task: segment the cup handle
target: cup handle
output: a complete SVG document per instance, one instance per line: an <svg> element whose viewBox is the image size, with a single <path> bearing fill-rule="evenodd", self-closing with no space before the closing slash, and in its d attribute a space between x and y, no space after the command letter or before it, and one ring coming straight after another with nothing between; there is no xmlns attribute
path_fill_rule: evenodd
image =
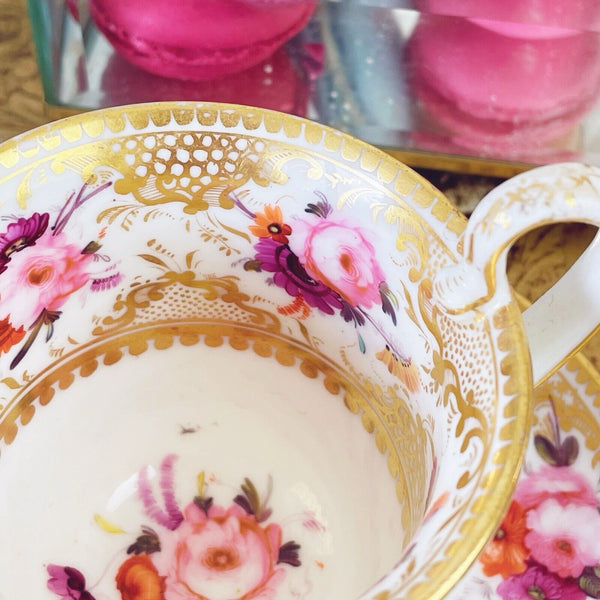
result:
<svg viewBox="0 0 600 600"><path fill-rule="evenodd" d="M507 255L511 245L522 235L542 225L560 222L584 222L600 227L600 168L576 163L563 163L536 168L511 178L487 194L474 211L458 246L464 261L441 270L434 282L434 295L447 311L454 314L464 313L495 301L497 289L508 286L506 271ZM530 350L534 384L541 382L578 350L600 326L600 232L586 250L564 276L522 314Z"/></svg>

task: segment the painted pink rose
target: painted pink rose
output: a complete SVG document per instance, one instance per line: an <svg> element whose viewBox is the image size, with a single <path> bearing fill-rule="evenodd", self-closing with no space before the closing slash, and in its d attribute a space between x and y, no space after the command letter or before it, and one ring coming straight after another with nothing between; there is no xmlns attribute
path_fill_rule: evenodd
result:
<svg viewBox="0 0 600 600"><path fill-rule="evenodd" d="M284 569L276 567L281 543L281 528L273 523L263 528L253 515L247 514L237 503L226 509L219 506L210 506L207 514L193 502L184 510L184 521L177 529L161 540L161 551L151 556L161 576L166 576L165 600L276 600L277 589L285 576Z"/></svg>
<svg viewBox="0 0 600 600"><path fill-rule="evenodd" d="M375 304L382 304L378 286L385 281L385 276L377 260L375 248L364 230L340 220L315 216L314 220L296 220L293 229L294 233L290 238L289 244L291 249L295 253L310 276L338 292L350 305L368 308Z"/></svg>
<svg viewBox="0 0 600 600"><path fill-rule="evenodd" d="M591 485L586 478L570 467L557 467L546 465L536 472L529 475L519 482L514 499L526 510L534 508L550 498L554 499L563 506L570 504L585 506L598 506L598 500Z"/></svg>
<svg viewBox="0 0 600 600"><path fill-rule="evenodd" d="M61 233L54 235L47 230L34 244L20 252L13 253L6 269L2 274L2 287L0 293L0 317L10 316L10 322L17 328L22 325L29 328L44 309L54 312L61 307L72 293L79 289L89 281L88 265L93 258L91 254L82 254L80 247L70 243L65 235Z"/></svg>
<svg viewBox="0 0 600 600"><path fill-rule="evenodd" d="M526 524L530 530L524 540L529 549L531 557L561 577L579 577L585 566L600 564L600 515L595 507L571 504L563 507L556 499L549 499L528 512Z"/></svg>

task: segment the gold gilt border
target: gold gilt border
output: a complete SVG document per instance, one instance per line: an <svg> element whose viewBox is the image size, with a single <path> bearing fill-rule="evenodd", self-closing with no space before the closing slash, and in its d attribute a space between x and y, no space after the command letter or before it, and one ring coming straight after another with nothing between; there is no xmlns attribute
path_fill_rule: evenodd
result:
<svg viewBox="0 0 600 600"><path fill-rule="evenodd" d="M285 140L301 140L312 146L321 144L324 150L339 154L350 163L355 163L362 171L375 175L378 180L385 184L394 183L394 191L404 196L413 189L406 186L415 182L422 184L410 200L422 208L430 209L431 215L453 233L460 234L466 226L466 218L429 182L407 166L395 160L385 152L327 126L301 118L273 111L227 104L182 102L158 102L106 109L69 117L23 134L5 142L0 147L0 164L13 172L22 160L27 161L27 167L31 166L32 160L44 152L51 152L57 149L65 142L72 144L87 136L92 140L99 139L108 134L127 133L128 124L136 131L152 126L163 128L174 122L177 126L187 126L196 121L201 126L214 126L219 120L225 128L243 127L246 132L255 132L262 127L269 134L282 134Z"/></svg>
<svg viewBox="0 0 600 600"><path fill-rule="evenodd" d="M257 135L276 134L340 155L346 161L372 175L404 197L410 192L415 182L420 184L410 201L431 215L431 220L456 235L458 249L461 243L459 237L468 222L441 193L423 178L385 153L355 138L314 122L277 112L231 105L185 103L157 103L114 108L74 116L7 141L0 149L0 165L13 171L24 161L29 165L37 158L58 148L65 142L72 144L87 136L94 139L132 129L139 130L151 126L164 128L171 124L186 126L196 121L201 126L213 126L220 120L225 128L243 127L247 131L257 131ZM501 416L507 421L498 435L504 445L496 451L493 460L496 468L488 473L479 486L480 495L471 502L470 515L460 528L461 537L447 547L444 558L428 566L425 580L416 583L405 581L402 589L377 594L373 600L389 600L403 598L418 600L440 600L463 575L494 531L510 499L525 451L525 441L529 430L531 401L530 365L525 338L518 311L507 308L494 315L493 326L499 337L500 348L507 352L501 363L502 374L506 377L504 393L511 397ZM408 578L413 579L414 573L408 572ZM92 368L94 357L88 368Z"/></svg>

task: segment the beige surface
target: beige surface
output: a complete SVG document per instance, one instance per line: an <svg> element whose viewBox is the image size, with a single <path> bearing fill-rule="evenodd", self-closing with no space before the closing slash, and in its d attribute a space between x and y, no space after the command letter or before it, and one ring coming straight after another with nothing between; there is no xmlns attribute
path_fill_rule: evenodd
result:
<svg viewBox="0 0 600 600"><path fill-rule="evenodd" d="M47 122L48 118L44 113L43 92L36 63L34 46L27 12L26 0L0 0L0 141ZM512 251L508 272L511 281L517 290L530 300L534 299L547 289L575 259L591 240L594 229L583 225L566 225L536 230L518 242ZM480 177L457 176L435 173L424 173L427 178L433 178L435 184L443 190L466 212L471 210L479 196L484 194L490 187L490 182ZM584 347L584 352L596 368L600 368L600 333Z"/></svg>
<svg viewBox="0 0 600 600"><path fill-rule="evenodd" d="M0 0L0 141L41 124L46 120L43 107L43 93L36 62L31 30L27 16L26 0Z"/></svg>

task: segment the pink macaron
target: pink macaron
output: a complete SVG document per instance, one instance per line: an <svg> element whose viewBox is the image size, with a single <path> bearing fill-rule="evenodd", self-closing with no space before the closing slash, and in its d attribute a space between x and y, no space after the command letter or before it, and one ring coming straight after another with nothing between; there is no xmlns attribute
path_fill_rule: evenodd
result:
<svg viewBox="0 0 600 600"><path fill-rule="evenodd" d="M316 0L176 0L90 0L90 14L96 25L119 53L132 63L152 73L184 80L201 80L215 78L246 69L261 62L304 27L315 9Z"/></svg>
<svg viewBox="0 0 600 600"><path fill-rule="evenodd" d="M463 148L482 154L516 157L525 152L529 155L536 146L541 148L548 142L568 133L596 102L600 88L600 41L595 33L571 31L569 35L524 37L524 29L519 26L519 36L508 35L501 29L471 20L425 15L415 29L409 42L407 55L412 89L430 123L425 123L425 129L432 124L443 127Z"/></svg>

